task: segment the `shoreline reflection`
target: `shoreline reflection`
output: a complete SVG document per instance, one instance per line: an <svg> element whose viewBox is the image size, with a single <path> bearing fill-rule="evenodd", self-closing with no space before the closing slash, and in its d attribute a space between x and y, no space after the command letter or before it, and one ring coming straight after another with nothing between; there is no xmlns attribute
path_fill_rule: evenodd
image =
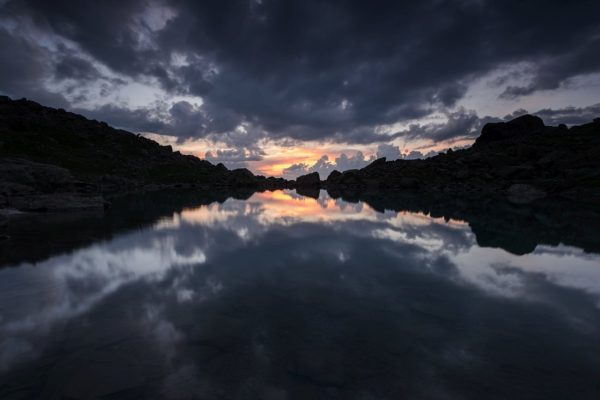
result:
<svg viewBox="0 0 600 400"><path fill-rule="evenodd" d="M245 200L231 198L194 207L193 200L137 220L145 223L119 226L137 226L34 262L23 260L0 270L0 398L15 394L45 398L85 398L107 396L113 398L380 398L481 398L483 387L493 397L566 398L578 387L582 398L598 395L597 379L600 363L595 355L600 349L600 255L569 245L537 245L531 253L522 256L497 247L482 247L471 222L418 212L380 212L363 202L350 203L321 191L316 199L290 191L256 193ZM103 224L115 224L119 215L107 216Z"/></svg>

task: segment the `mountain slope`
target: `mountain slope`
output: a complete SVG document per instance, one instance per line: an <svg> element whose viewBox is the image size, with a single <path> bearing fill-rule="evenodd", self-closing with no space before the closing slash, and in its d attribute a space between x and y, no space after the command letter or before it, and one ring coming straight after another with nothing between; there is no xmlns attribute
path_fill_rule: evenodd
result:
<svg viewBox="0 0 600 400"><path fill-rule="evenodd" d="M53 109L25 99L13 100L7 97L0 97L0 208L9 207L27 210L33 210L94 208L102 205L100 194L130 191L143 188L182 185L218 188L239 188L274 189L290 185L286 180L256 176L246 169L229 170L221 164L215 165L191 155L185 155L143 137L61 109Z"/></svg>
<svg viewBox="0 0 600 400"><path fill-rule="evenodd" d="M222 164L216 166L205 160L172 151L171 146L162 146L151 140L129 132L113 128L102 122L87 119L80 115L43 106L28 100L12 100L7 97L0 97L0 157L16 157L66 168L78 178L89 180L112 176L121 177L148 183L170 183L189 182L213 184L238 184L245 180L247 184L252 184L253 175L247 170L228 171ZM254 182L259 184L260 178Z"/></svg>

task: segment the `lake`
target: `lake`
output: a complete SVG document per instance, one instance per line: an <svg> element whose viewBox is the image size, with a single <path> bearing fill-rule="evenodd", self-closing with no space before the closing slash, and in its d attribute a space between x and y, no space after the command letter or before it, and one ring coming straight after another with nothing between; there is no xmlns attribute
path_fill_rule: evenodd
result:
<svg viewBox="0 0 600 400"><path fill-rule="evenodd" d="M564 216L565 212L514 206L455 205L439 211L442 202L432 200L425 206L410 199L396 206L377 198L364 202L351 196L332 198L325 190L304 196L292 191L275 191L236 196L183 193L152 194L119 198L107 213L12 216L9 227L11 238L0 245L0 398L56 398L275 399L600 399L600 232L586 215Z"/></svg>

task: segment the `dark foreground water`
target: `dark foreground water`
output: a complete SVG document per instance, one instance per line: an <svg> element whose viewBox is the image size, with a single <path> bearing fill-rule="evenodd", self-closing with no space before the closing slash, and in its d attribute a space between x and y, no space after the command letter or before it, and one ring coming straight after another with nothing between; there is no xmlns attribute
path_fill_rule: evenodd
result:
<svg viewBox="0 0 600 400"><path fill-rule="evenodd" d="M268 399L600 399L600 256L593 251L559 243L532 245L531 251L516 251L532 234L490 240L489 235L474 232L475 223L408 212L377 212L368 205L331 199L322 191L317 199L283 191L253 194L249 199L210 203L213 199L179 198L178 207L170 207L173 197L122 200L108 215L94 214L12 218L11 241L3 244L0 274L0 398L63 398ZM570 234L575 243L598 240Z"/></svg>

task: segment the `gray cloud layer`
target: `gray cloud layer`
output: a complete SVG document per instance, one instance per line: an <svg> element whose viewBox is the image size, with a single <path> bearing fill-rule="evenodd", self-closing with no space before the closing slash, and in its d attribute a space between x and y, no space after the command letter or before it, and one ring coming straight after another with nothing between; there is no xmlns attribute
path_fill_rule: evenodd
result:
<svg viewBox="0 0 600 400"><path fill-rule="evenodd" d="M513 98L565 85L572 77L600 71L600 25L597 21L600 3L593 1L571 1L567 7L540 1L433 1L412 2L316 1L189 1L181 0L79 1L11 0L2 7L0 21L0 52L11 55L0 64L0 91L16 97L26 96L50 105L67 107L83 101L97 105L86 108L85 114L134 130L164 133L182 137L211 137L242 147L266 137L274 139L326 140L350 143L386 142L390 137L377 133L376 127L426 116L454 108L473 80L506 65L526 64L531 80L523 86L505 84L503 98ZM186 100L154 103L138 108L103 102L101 98L132 81L155 83L169 96L200 96L203 105L195 105ZM441 140L473 134L471 130L481 120L475 113L459 110L445 126L414 127L397 135ZM244 136L233 132L241 123L248 128ZM557 121L561 112L554 112L552 119Z"/></svg>

